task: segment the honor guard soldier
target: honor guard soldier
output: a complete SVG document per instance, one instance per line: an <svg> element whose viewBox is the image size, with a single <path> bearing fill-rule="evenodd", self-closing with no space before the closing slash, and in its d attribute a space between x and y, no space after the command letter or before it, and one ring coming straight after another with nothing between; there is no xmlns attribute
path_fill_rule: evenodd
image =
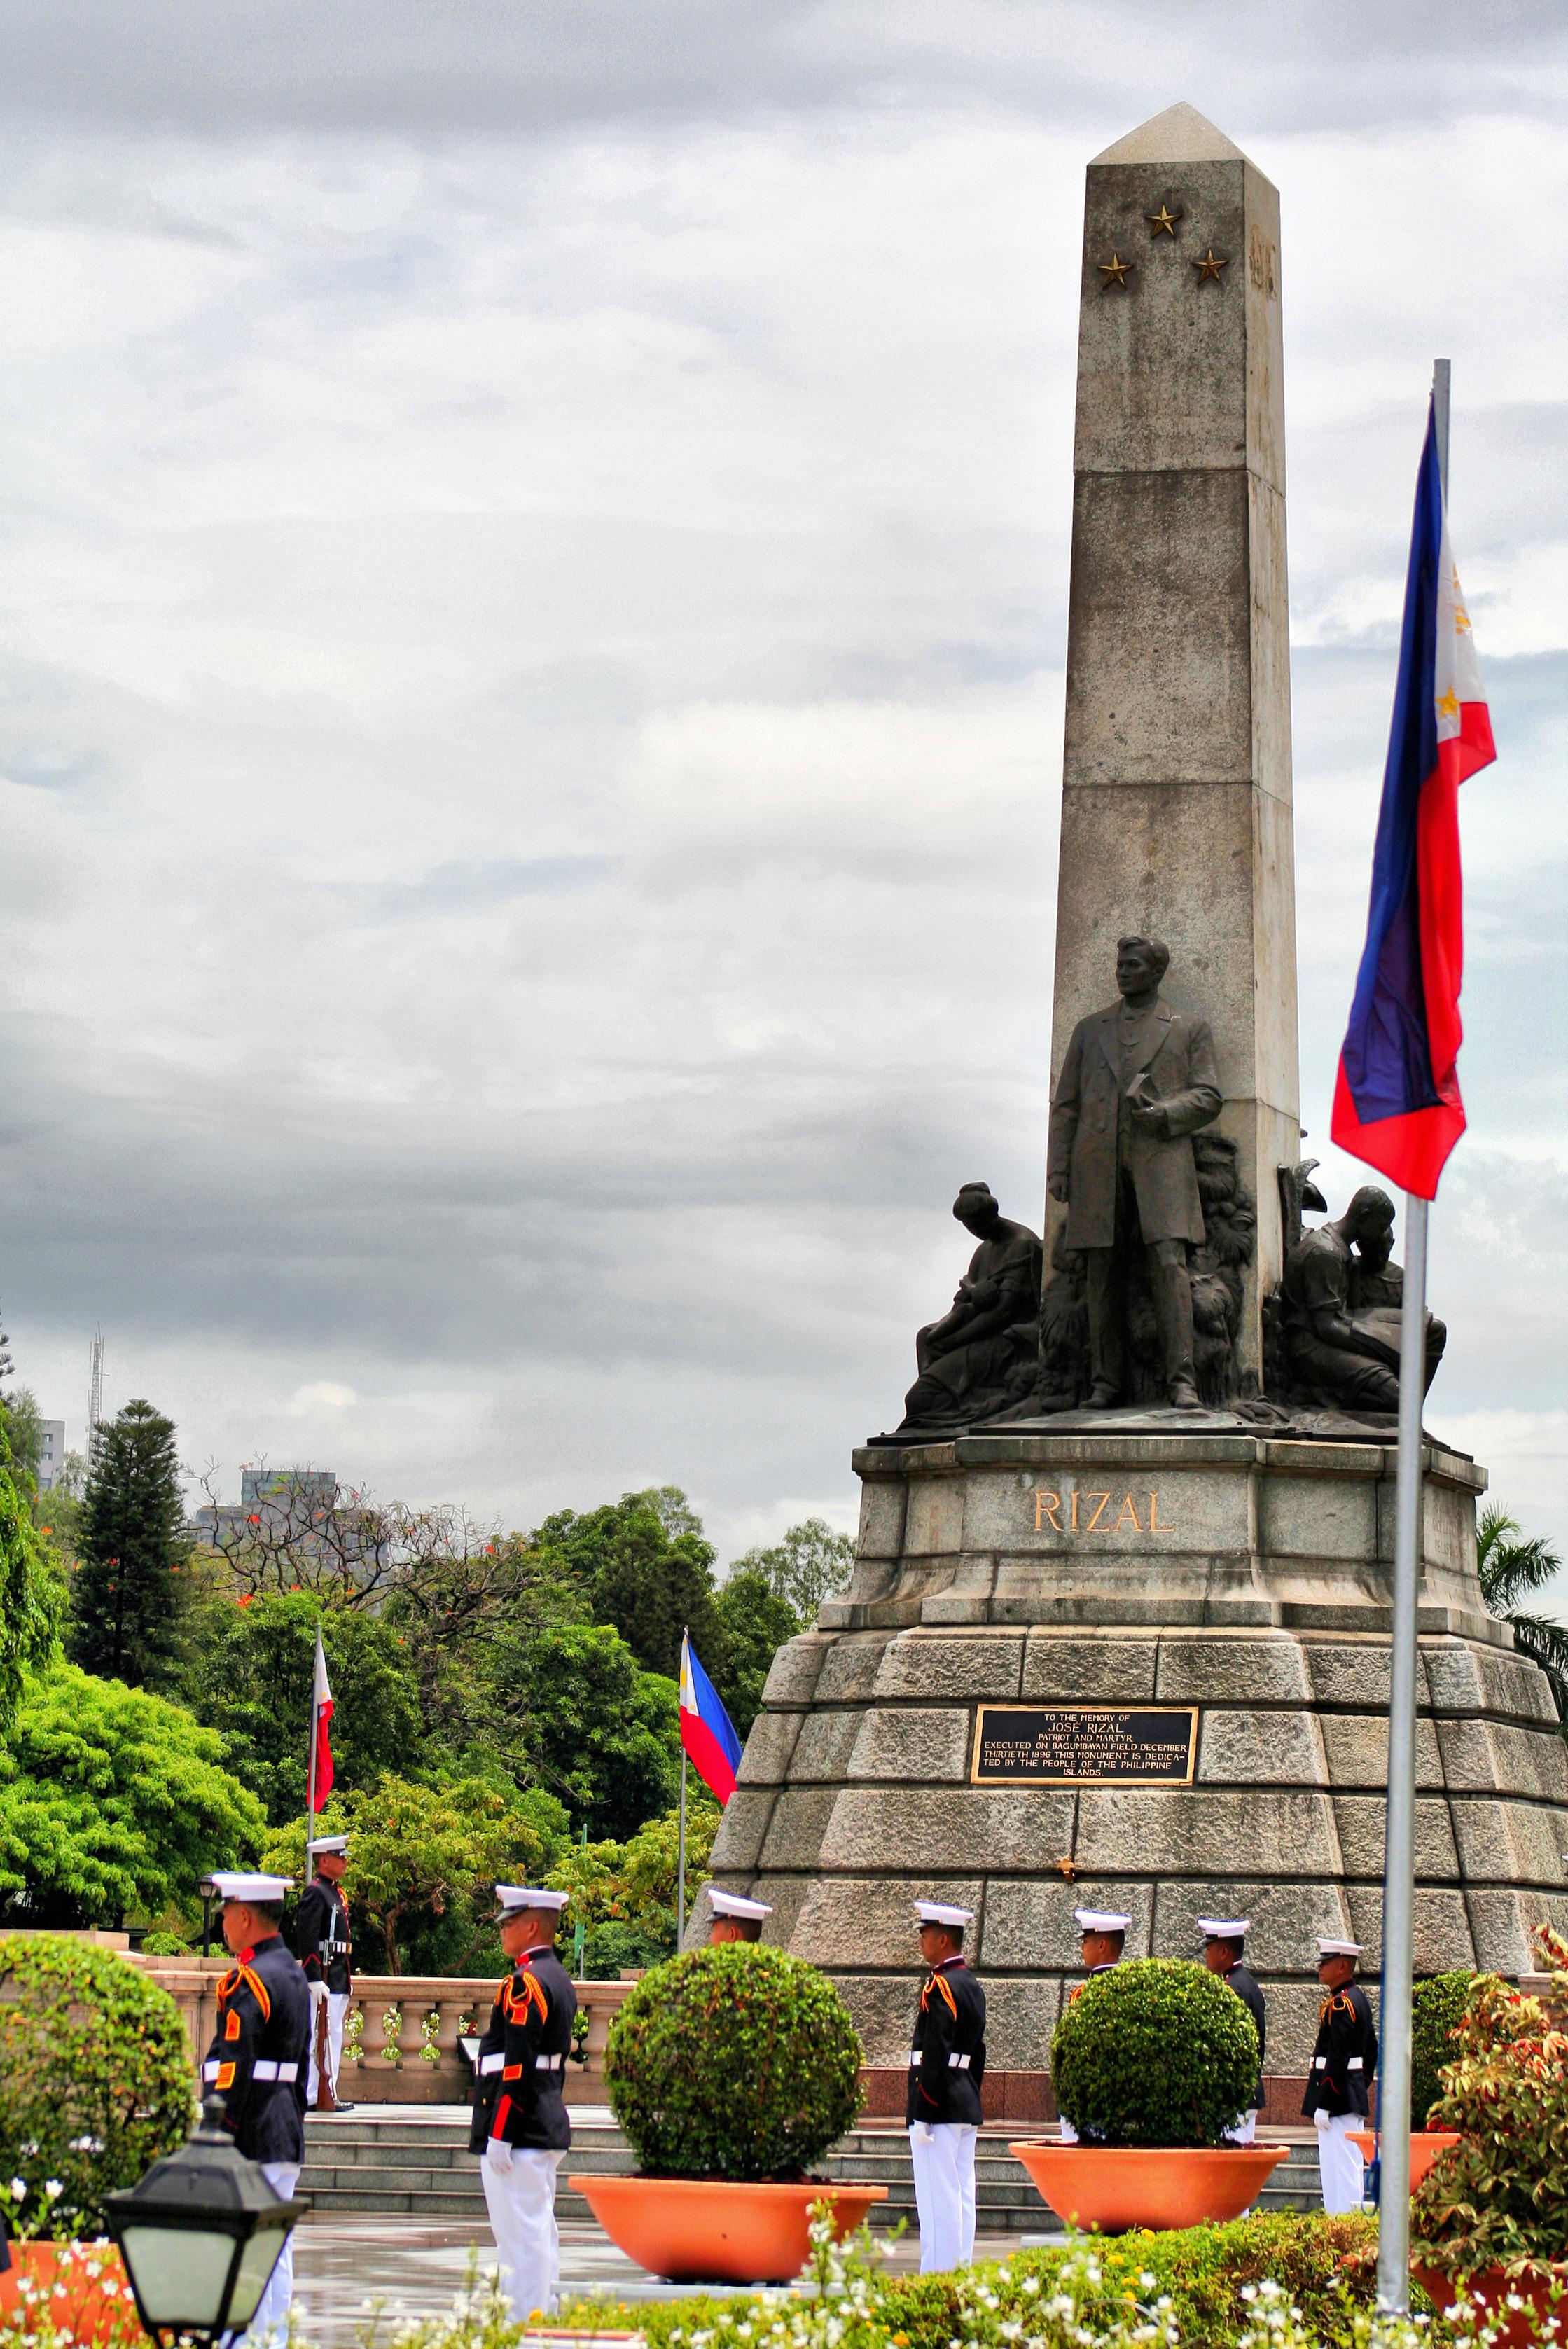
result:
<svg viewBox="0 0 1568 2349"><path fill-rule="evenodd" d="M1355 1977L1361 1946L1350 1940L1318 1937L1318 1976L1326 1992L1303 2111L1315 2125L1325 2211L1335 2215L1359 2209L1363 2198L1364 2168L1362 2156L1348 2134L1356 2123L1366 2119L1369 2109L1368 2089L1377 2066L1377 2041L1367 1994Z"/></svg>
<svg viewBox="0 0 1568 2349"><path fill-rule="evenodd" d="M577 1998L554 1950L554 1938L568 1895L546 1889L502 1886L496 1887L498 1938L514 1970L499 1986L477 2057L470 2150L482 2155L482 2183L505 2287L517 2322L552 2311L559 2282L559 2238L555 2216L556 2172L572 2138L563 2091Z"/></svg>
<svg viewBox="0 0 1568 2349"><path fill-rule="evenodd" d="M1130 1914L1078 1908L1072 1912L1081 1937L1080 1952L1087 1977L1113 1969L1122 1959L1126 1933L1131 1923ZM1061 2142L1073 2145L1079 2141L1076 2128L1064 2114L1058 2119ZM1085 1985L1078 1982L1068 1993L1069 2003L1080 1994Z"/></svg>
<svg viewBox="0 0 1568 2349"><path fill-rule="evenodd" d="M309 1840L305 1848L315 1871L300 1896L296 1930L299 1958L310 1989L312 2009L306 2110L353 2110L336 2095L346 2020L352 1991L348 1912L340 1884L346 1869L346 1834Z"/></svg>
<svg viewBox="0 0 1568 2349"><path fill-rule="evenodd" d="M216 2028L202 2065L203 2095L218 2097L239 2152L258 2164L279 2199L293 2200L303 2158L305 2077L311 2001L303 1971L278 1929L289 1880L269 1875L223 1873L210 1879L222 1902L221 1932L236 1963L218 1982ZM258 2349L284 2342L293 2290L293 2236L291 2231L252 2320L247 2338Z"/></svg>
<svg viewBox="0 0 1568 2349"><path fill-rule="evenodd" d="M1263 1991L1243 1961L1244 1940L1251 1920L1199 1917L1196 1925L1204 1940L1203 1961L1206 1968L1221 1977L1249 2009L1257 2034L1259 2049L1259 2073L1248 2106L1232 2128L1223 2132L1226 2141L1249 2146L1255 2141L1256 2124L1264 2104L1263 2069L1266 2043L1266 2012Z"/></svg>
<svg viewBox="0 0 1568 2349"><path fill-rule="evenodd" d="M910 2052L906 2110L916 2201L923 2272L949 2270L972 2259L975 2227L975 2139L982 2115L980 2090L985 2070L985 1994L964 1963L963 1937L974 1913L961 1907L916 1901L921 1954L931 1971L921 1991Z"/></svg>
<svg viewBox="0 0 1568 2349"><path fill-rule="evenodd" d="M707 1891L713 1915L708 1935L709 1944L715 1946L737 1942L754 1943L759 1941L763 1920L773 1912L770 1905L708 1885Z"/></svg>

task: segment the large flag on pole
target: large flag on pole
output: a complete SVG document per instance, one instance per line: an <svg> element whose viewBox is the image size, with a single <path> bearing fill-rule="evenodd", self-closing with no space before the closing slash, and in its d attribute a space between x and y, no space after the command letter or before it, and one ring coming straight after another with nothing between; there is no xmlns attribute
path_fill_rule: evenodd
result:
<svg viewBox="0 0 1568 2349"><path fill-rule="evenodd" d="M735 1791L742 1751L741 1744L717 1693L690 1646L689 1635L683 1634L679 1690L679 1723L681 1744L687 1757L722 1806Z"/></svg>
<svg viewBox="0 0 1568 2349"><path fill-rule="evenodd" d="M1434 412L1430 412L1418 481L1398 672L1375 850L1367 932L1336 1081L1330 1132L1336 1143L1423 1199L1434 1198L1442 1167L1466 1125L1456 1068L1461 1031L1459 1005L1462 968L1462 895L1458 811L1458 786L1496 757L1479 665L1449 538Z"/></svg>
<svg viewBox="0 0 1568 2349"><path fill-rule="evenodd" d="M310 1800L313 1810L318 1812L324 1807L334 1784L334 1765L328 1728L335 1710L319 1627L315 1645L312 1708L312 1733Z"/></svg>

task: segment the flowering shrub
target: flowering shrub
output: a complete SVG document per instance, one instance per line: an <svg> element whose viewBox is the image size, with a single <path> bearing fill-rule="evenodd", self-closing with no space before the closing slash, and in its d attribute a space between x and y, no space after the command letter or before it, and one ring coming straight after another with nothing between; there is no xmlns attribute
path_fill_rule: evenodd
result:
<svg viewBox="0 0 1568 2349"><path fill-rule="evenodd" d="M341 2062L354 2067L358 2067L366 2062L364 2044L365 2015L363 2008L356 2004L352 2004L346 2022Z"/></svg>
<svg viewBox="0 0 1568 2349"><path fill-rule="evenodd" d="M430 2009L424 2017L420 2028L421 2044L418 2060L428 2064L436 2064L441 2061L441 2052L438 2043L440 2020L438 2009Z"/></svg>
<svg viewBox="0 0 1568 2349"><path fill-rule="evenodd" d="M77 2349L84 2343L104 2344L104 2349L140 2349L143 2338L132 2292L119 2254L108 2241L99 2240L41 2246L34 2254L19 2253L17 2267L4 2281L4 2302L0 2303L0 2349Z"/></svg>
<svg viewBox="0 0 1568 2349"><path fill-rule="evenodd" d="M381 2056L390 2068L402 2069L402 2058L400 2042L403 2026L403 2016L401 2007L396 2004L384 2011L381 2021L383 2044L380 2051Z"/></svg>
<svg viewBox="0 0 1568 2349"><path fill-rule="evenodd" d="M1458 2055L1443 2071L1444 2091L1429 2116L1434 2126L1461 2132L1461 2142L1440 2154L1413 2198L1411 2224L1424 2261L1449 2275L1466 2276L1501 2266L1511 2279L1568 2277L1568 2038L1541 2001L1525 1995L1492 1975L1478 1978L1457 2033ZM1544 1925L1535 1932L1541 1964L1553 1975L1553 2001L1560 2013L1568 1998L1568 1943Z"/></svg>
<svg viewBox="0 0 1568 2349"><path fill-rule="evenodd" d="M162 1988L116 1953L59 1935L0 1935L0 2182L5 2182L7 2215L21 2230L63 2239L98 2229L104 2193L137 2183L152 2160L182 2146L194 2119L193 2079L185 2031L174 2001Z"/></svg>

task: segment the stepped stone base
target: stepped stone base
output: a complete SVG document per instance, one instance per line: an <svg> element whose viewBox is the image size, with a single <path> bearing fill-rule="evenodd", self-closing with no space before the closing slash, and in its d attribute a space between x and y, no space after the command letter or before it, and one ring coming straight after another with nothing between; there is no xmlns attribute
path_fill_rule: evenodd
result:
<svg viewBox="0 0 1568 2349"><path fill-rule="evenodd" d="M768 1935L834 1974L852 2006L871 2065L898 2070L905 2059L917 1962L911 1904L916 1895L957 1900L977 1911L967 1947L987 1986L989 2063L998 2074L1043 2074L1063 1996L1078 1973L1075 1904L1130 1911L1127 1954L1196 1955L1198 1913L1250 1915L1249 1959L1269 1999L1269 2069L1282 2099L1305 2073L1318 2020L1315 1935L1349 1934L1366 1945L1365 1972L1375 1980L1379 1957L1395 1463L1391 1446L1116 1432L1104 1434L990 1433L923 1447L857 1452L864 1490L857 1568L848 1593L778 1655L712 1858L715 1880L773 1903ZM1531 1967L1530 1928L1544 1920L1568 1928L1568 1755L1546 1679L1484 1609L1476 1575L1474 1506L1486 1477L1470 1460L1428 1449L1421 1599L1416 1922L1417 1971L1472 1965L1516 1975ZM971 1784L979 1704L1007 1702L1199 1707L1191 1785Z"/></svg>

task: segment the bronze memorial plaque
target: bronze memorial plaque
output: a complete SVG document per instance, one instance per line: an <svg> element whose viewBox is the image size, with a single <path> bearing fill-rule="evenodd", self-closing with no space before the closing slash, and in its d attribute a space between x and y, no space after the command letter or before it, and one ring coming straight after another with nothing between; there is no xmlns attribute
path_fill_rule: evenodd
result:
<svg viewBox="0 0 1568 2349"><path fill-rule="evenodd" d="M979 1709L972 1775L974 1785L1038 1784L1191 1785L1193 1779L1199 1707L1026 1706L983 1704Z"/></svg>

